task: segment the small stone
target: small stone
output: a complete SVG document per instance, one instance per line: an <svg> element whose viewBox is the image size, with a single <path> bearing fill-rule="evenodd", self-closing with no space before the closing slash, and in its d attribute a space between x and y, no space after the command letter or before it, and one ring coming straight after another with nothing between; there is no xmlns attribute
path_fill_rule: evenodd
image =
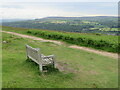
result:
<svg viewBox="0 0 120 90"><path fill-rule="evenodd" d="M7 41L3 41L3 43L7 43Z"/></svg>

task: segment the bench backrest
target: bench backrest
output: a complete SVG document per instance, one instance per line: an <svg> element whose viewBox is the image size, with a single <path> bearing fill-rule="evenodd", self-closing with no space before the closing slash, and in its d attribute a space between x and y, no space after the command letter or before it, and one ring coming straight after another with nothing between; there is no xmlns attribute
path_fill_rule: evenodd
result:
<svg viewBox="0 0 120 90"><path fill-rule="evenodd" d="M40 55L40 49L38 48L32 48L31 46L27 45L26 46L27 57L28 57L34 61L39 64L40 63L41 55L40 57L41 53Z"/></svg>

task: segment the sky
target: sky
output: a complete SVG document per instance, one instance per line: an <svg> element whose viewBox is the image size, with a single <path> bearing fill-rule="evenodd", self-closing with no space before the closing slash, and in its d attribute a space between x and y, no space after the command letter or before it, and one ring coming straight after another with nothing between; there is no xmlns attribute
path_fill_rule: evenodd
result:
<svg viewBox="0 0 120 90"><path fill-rule="evenodd" d="M9 2L7 1L12 2L119 2L119 0L0 0L0 2Z"/></svg>
<svg viewBox="0 0 120 90"><path fill-rule="evenodd" d="M22 1L16 0L11 0L8 2L7 0L3 0L5 1L2 1L2 4L0 8L1 17L4 19L32 19L48 17L55 16L70 17L74 17L91 16L117 16L118 14L118 0L109 0L109 2L105 1L107 2L100 2L94 2L95 0L90 1L92 2L78 2L78 0L69 0L69 2L64 2L65 0L62 2L56 2L56 0L51 0L51 2L48 2L48 0L44 0L44 2L40 1L38 2L35 0L29 0L29 3L28 0L20 0Z"/></svg>

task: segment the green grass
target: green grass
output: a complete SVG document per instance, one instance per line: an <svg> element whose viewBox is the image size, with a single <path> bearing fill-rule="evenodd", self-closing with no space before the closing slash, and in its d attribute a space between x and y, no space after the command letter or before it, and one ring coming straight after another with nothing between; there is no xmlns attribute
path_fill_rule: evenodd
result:
<svg viewBox="0 0 120 90"><path fill-rule="evenodd" d="M117 88L118 86L118 61L119 60L110 58L96 54L75 49L69 48L66 46L61 45L57 45L53 43L47 42L42 42L29 39L27 39L12 35L3 33L3 41L7 41L7 43L3 43L2 51L3 59L2 67L3 72L2 73L3 79L2 84L3 84L2 88ZM25 44L31 45L31 46L36 48L40 48L41 52L46 55L53 54L55 54L56 58L56 60L62 63L62 65L68 68L70 68L75 71L72 71L58 72L53 72L42 75L39 73L39 69L37 65L33 62L26 60L26 55Z"/></svg>
<svg viewBox="0 0 120 90"><path fill-rule="evenodd" d="M74 44L82 46L89 47L97 49L106 51L111 52L116 52L114 53L120 52L119 50L120 48L120 43L118 43L118 36L106 35L100 34L96 34L80 33L71 33L65 32L51 31L47 30L35 29L27 29L23 28L7 27L3 27L3 30L7 31L11 31L19 33L31 35L44 38L51 39L59 40L72 44Z"/></svg>

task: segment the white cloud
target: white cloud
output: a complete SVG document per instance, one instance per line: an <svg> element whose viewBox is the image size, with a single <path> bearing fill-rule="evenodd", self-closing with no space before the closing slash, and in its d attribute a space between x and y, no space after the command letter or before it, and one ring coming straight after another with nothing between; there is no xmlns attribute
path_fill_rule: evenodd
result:
<svg viewBox="0 0 120 90"><path fill-rule="evenodd" d="M110 15L105 15L104 13L104 15L99 12L93 11L95 10L87 12L86 10L82 10L82 9L76 12L74 9L78 9L79 8L75 8L71 10L71 8L70 8L66 10L64 10L64 8L65 4L61 10L61 8L57 8L53 5L49 3L4 3L0 9L0 12L3 19L10 19L11 17L11 19L15 18L13 19L17 18L16 19L20 18L25 19L29 19L40 18L52 16L67 16L72 17L77 16L75 17L86 16L108 16ZM60 7L62 7L61 5ZM113 16L115 16L114 14Z"/></svg>
<svg viewBox="0 0 120 90"><path fill-rule="evenodd" d="M54 8L50 8L46 7L47 8L43 7L39 7L39 8L28 6L30 7L18 8L0 8L0 12L1 10L2 12L1 11L2 15L3 20L5 18L26 18L24 19L29 18L29 19L32 18L30 19L35 18L41 18L51 16L80 16L80 13L77 13L65 12L61 10L58 10Z"/></svg>
<svg viewBox="0 0 120 90"><path fill-rule="evenodd" d="M80 13L75 12L77 13L74 12L61 10L62 9L57 9L54 7L50 6L46 4L44 5L40 3L39 4L33 3L6 3L5 5L4 3L0 9L1 13L3 19L16 18L16 19L19 18L28 19L41 18L51 16L81 16L85 13L80 12L82 13L78 12Z"/></svg>

